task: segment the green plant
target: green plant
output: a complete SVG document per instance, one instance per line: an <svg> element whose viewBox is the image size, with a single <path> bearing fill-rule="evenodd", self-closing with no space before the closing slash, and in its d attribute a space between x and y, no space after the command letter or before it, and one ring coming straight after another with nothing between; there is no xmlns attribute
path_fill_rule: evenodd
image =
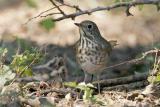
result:
<svg viewBox="0 0 160 107"><path fill-rule="evenodd" d="M88 101L88 100L92 99L93 95L93 90L95 87L90 83L86 84L85 82L79 83L78 84L75 82L65 82L64 85L75 88L79 89L84 92L83 99L84 101Z"/></svg>
<svg viewBox="0 0 160 107"><path fill-rule="evenodd" d="M84 82L78 83L78 84L75 82L65 82L64 85L67 86L74 88L79 89L84 92L83 96L81 97L83 97L83 101L87 102L90 101L93 103L98 103L96 104L104 105L104 103L98 99L97 98L94 94L93 96L93 92L95 88L96 90L96 87L93 87L95 86L90 83L87 83L87 84Z"/></svg>
<svg viewBox="0 0 160 107"><path fill-rule="evenodd" d="M48 31L49 31L53 28L55 27L55 22L51 19L53 18L47 18L45 19L40 22L40 26Z"/></svg>
<svg viewBox="0 0 160 107"><path fill-rule="evenodd" d="M151 75L148 77L148 81L151 83L160 83L160 56L159 58L158 54L160 50L157 49L157 52L154 59L153 68L151 71Z"/></svg>
<svg viewBox="0 0 160 107"><path fill-rule="evenodd" d="M21 54L17 54L13 56L13 60L10 65L13 70L19 75L21 76L24 75L31 76L32 74L31 66L34 64L38 63L41 59L42 54L36 49L32 49L32 51L27 50Z"/></svg>

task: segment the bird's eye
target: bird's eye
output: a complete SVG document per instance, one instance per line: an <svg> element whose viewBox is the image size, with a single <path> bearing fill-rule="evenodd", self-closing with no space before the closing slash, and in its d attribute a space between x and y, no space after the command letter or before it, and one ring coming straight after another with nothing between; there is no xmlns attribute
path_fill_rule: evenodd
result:
<svg viewBox="0 0 160 107"><path fill-rule="evenodd" d="M90 29L92 28L92 25L90 25L86 26Z"/></svg>

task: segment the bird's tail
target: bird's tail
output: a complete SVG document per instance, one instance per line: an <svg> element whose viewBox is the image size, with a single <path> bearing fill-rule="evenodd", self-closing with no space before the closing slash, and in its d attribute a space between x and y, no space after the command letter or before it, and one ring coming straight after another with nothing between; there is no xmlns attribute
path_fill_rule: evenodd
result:
<svg viewBox="0 0 160 107"><path fill-rule="evenodd" d="M117 40L110 40L109 43L111 44L112 48L116 46L117 44L118 46Z"/></svg>

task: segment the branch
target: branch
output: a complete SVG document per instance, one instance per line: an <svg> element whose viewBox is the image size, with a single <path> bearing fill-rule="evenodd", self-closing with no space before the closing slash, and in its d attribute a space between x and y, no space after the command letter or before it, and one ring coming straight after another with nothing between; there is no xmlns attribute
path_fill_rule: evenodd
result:
<svg viewBox="0 0 160 107"><path fill-rule="evenodd" d="M40 13L36 16L29 19L28 20L26 23L28 23L30 21L39 17L45 17L41 15L43 15L43 14L50 11L54 9L56 9L56 7L51 7L53 8L50 8ZM49 14L45 15L47 18L48 15ZM59 7L62 6L64 5L59 5ZM53 14L53 13L52 12L52 14Z"/></svg>
<svg viewBox="0 0 160 107"><path fill-rule="evenodd" d="M133 6L146 4L150 5L153 4L151 5L155 5L157 6L157 10L159 10L160 5L159 7L160 0L148 1L148 0L146 1L138 1L126 2L122 2L118 3L108 6L102 7L98 7L87 10L83 10L83 12L81 9L81 11L70 14L63 16L62 16L58 18L53 19L53 21L59 21L61 20L70 18L73 19L78 16L86 14L90 14L94 12L105 10L109 10L108 11L112 9L121 7L125 7L127 8L126 10L126 14L129 15L127 16L132 15L129 11L129 9Z"/></svg>
<svg viewBox="0 0 160 107"><path fill-rule="evenodd" d="M138 63L143 60L146 56L150 54L154 55L158 54L156 55L160 56L160 50L159 49L156 49L148 51L144 53L143 53L141 57L137 58L127 61L122 62L111 66L109 66L103 69L104 70L117 67L123 65L127 65L131 64Z"/></svg>
<svg viewBox="0 0 160 107"><path fill-rule="evenodd" d="M128 91L132 89L135 89L143 87L147 85L148 85L148 81L146 80L142 80L144 81L140 81L132 83L120 85L113 86L111 87L106 87L102 89L105 91L110 91L113 90L111 91L115 90L118 91L116 90L123 91Z"/></svg>
<svg viewBox="0 0 160 107"><path fill-rule="evenodd" d="M109 10L107 11L117 8L122 7L126 7L126 11L125 11L127 16L132 16L130 15L134 16L130 13L129 9L130 11L130 8L134 6L147 4L150 5L155 5L157 7L157 11L159 11L160 9L160 0L149 0L137 1L125 2L121 2L107 6L102 7L98 7L90 9L84 10L80 9L79 6L67 4L63 2L58 2L61 5L57 5L55 2L57 1L51 0L49 0L52 4L54 7L51 8L42 12L36 16L32 18L29 19L26 23L27 23L32 20L39 17L45 17L49 16L53 15L51 16L55 15L54 13L50 13L42 16L41 15L51 10L56 9L59 11L58 14L63 15L57 18L54 18L53 21L60 21L62 20L71 18L73 21L75 18L76 17L87 14L90 15L90 14L98 11ZM70 14L66 14L60 7L62 7L63 6L67 6L65 7L71 8L76 10L77 11Z"/></svg>
<svg viewBox="0 0 160 107"><path fill-rule="evenodd" d="M65 14L63 10L61 10L61 9L53 0L49 0L59 11L64 17L65 15Z"/></svg>
<svg viewBox="0 0 160 107"><path fill-rule="evenodd" d="M105 87L118 85L122 84L126 84L138 81L146 80L148 76L148 72L144 72L146 73L136 73L138 74L135 73L134 75L130 75L128 76L122 77L111 79L107 79L103 80L95 81L92 83L95 84L99 83L104 87L105 85Z"/></svg>

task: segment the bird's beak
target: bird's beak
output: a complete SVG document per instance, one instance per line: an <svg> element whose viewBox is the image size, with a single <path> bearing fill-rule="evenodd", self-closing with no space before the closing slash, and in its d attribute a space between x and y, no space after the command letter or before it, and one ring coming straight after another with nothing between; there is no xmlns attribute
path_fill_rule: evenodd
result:
<svg viewBox="0 0 160 107"><path fill-rule="evenodd" d="M80 27L80 23L73 23L77 26Z"/></svg>

